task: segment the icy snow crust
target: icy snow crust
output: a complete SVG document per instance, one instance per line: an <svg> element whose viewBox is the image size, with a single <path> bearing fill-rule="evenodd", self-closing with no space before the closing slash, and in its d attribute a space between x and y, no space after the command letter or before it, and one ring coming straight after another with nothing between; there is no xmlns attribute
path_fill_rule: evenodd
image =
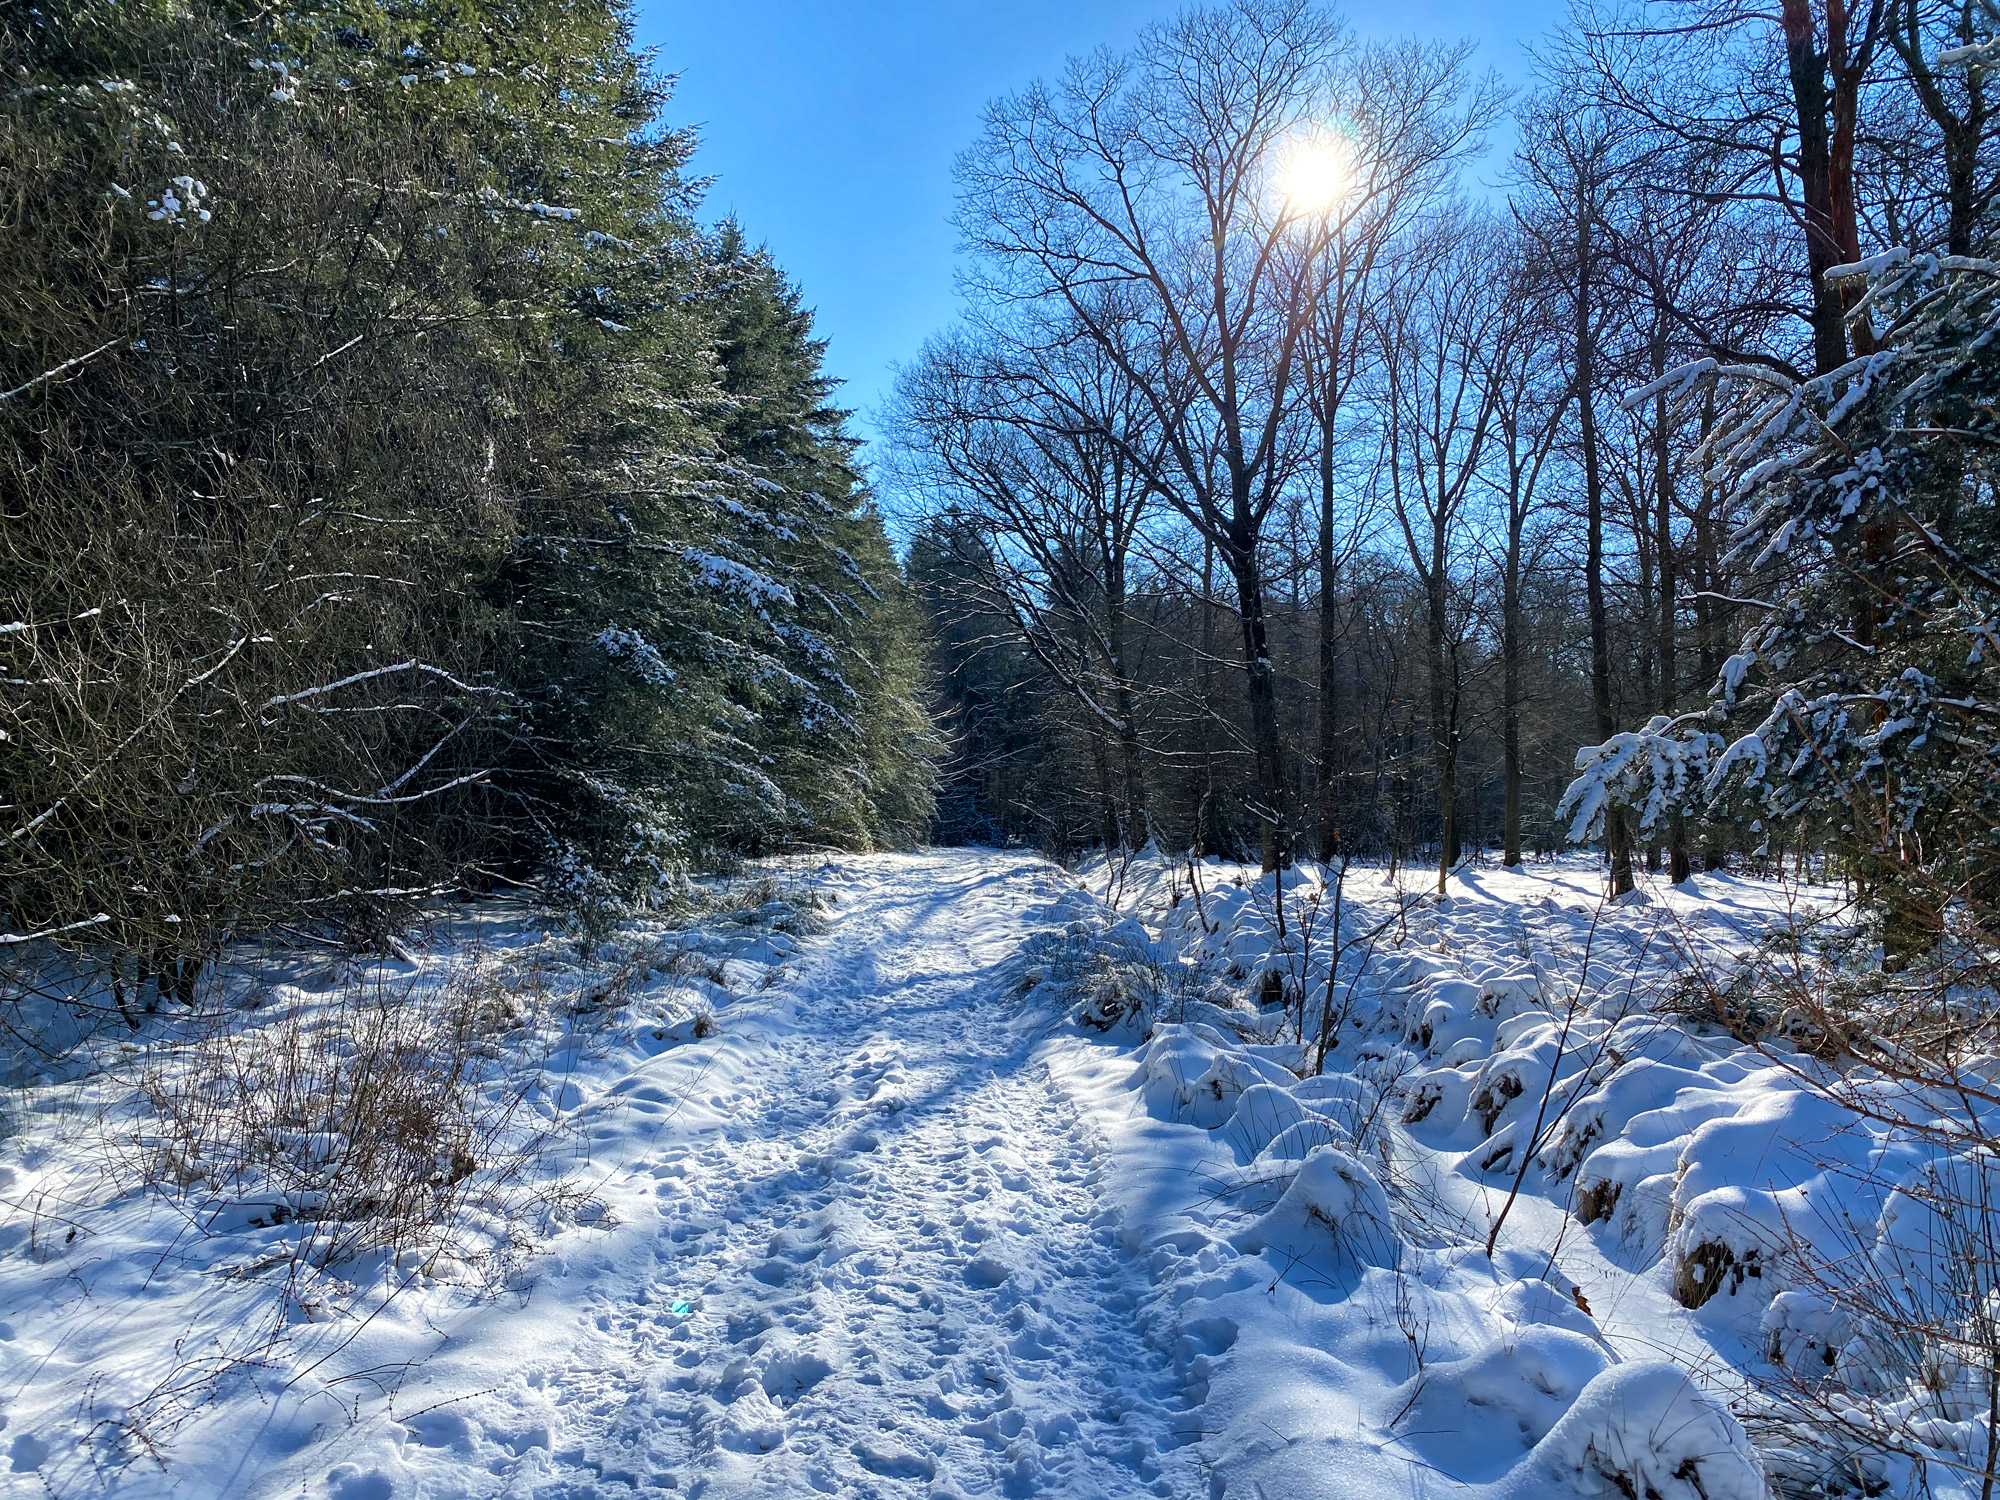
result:
<svg viewBox="0 0 2000 1500"><path fill-rule="evenodd" d="M798 940L760 928L685 934L722 982L662 977L567 1067L563 1110L586 1140L596 1221L560 1224L509 1296L481 1304L427 1281L339 1337L306 1326L261 1369L236 1372L171 1440L165 1467L128 1466L105 1486L114 1494L390 1496L837 1496L1582 1497L1757 1500L1767 1480L1732 1407L1781 1360L1818 1359L1842 1336L1828 1308L1786 1281L1787 1245L1863 1238L1891 1263L1916 1267L1925 1243L1917 1204L1841 1186L1903 1169L1895 1146L1804 1089L1810 1058L1774 1063L1660 1013L1689 964L1725 962L1813 893L1727 876L1605 908L1587 863L1460 872L1443 900L1362 869L1349 874L1343 930L1356 940L1331 974L1328 919L1307 943L1295 912L1279 935L1269 879L1210 862L1194 900L1185 863L1151 857L1066 875L1024 854L946 851L840 860L815 877L835 901L830 932ZM247 1259L241 1243L174 1236L143 1201L95 1205L80 1243L0 1254L0 1456L62 1495L90 1487L91 1424L157 1376L171 1340L250 1294L216 1289L217 1268ZM1256 997L1270 968L1337 1023L1324 1075ZM55 1173L33 1126L0 1150L8 1202L26 1202ZM1490 1260L1483 1242L1518 1176L1521 1184Z"/></svg>

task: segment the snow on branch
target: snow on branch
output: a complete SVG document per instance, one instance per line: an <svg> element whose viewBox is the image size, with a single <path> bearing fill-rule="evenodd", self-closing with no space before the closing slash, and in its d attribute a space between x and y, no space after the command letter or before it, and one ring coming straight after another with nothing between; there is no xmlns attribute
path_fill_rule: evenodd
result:
<svg viewBox="0 0 2000 1500"><path fill-rule="evenodd" d="M1706 714L1692 714L1676 719L1656 715L1643 730L1616 734L1601 744L1582 747L1575 758L1579 775L1565 791L1556 808L1557 820L1569 819L1565 838L1572 843L1588 843L1603 837L1606 812L1614 805L1636 810L1641 832L1657 828L1665 817L1689 813L1711 777L1710 765L1721 746L1720 738L1705 726Z"/></svg>
<svg viewBox="0 0 2000 1500"><path fill-rule="evenodd" d="M106 924L112 920L108 913L98 913L92 917L26 934L0 933L0 946L18 945L49 938L65 933Z"/></svg>
<svg viewBox="0 0 2000 1500"><path fill-rule="evenodd" d="M86 353L63 362L35 376L13 389L0 393L0 401L8 400L85 363L125 342L124 336L120 336Z"/></svg>
<svg viewBox="0 0 2000 1500"><path fill-rule="evenodd" d="M416 660L404 662L356 673L334 682L307 689L298 693L274 696L261 705L261 711L292 704L296 704L370 680L393 674L413 671L440 679L463 692L482 695L492 695L501 691L497 687L466 684L447 670Z"/></svg>
<svg viewBox="0 0 2000 1500"><path fill-rule="evenodd" d="M344 804L374 806L399 805L424 801L459 787L483 781L492 773L484 770L464 774L422 791L401 796L346 793L304 776L281 774L266 778L258 786L280 783L302 785Z"/></svg>
<svg viewBox="0 0 2000 1500"><path fill-rule="evenodd" d="M725 592L747 596L761 615L769 604L775 603L789 608L797 602L791 589L743 563L698 548L685 548L682 553L683 560L693 568L706 586Z"/></svg>

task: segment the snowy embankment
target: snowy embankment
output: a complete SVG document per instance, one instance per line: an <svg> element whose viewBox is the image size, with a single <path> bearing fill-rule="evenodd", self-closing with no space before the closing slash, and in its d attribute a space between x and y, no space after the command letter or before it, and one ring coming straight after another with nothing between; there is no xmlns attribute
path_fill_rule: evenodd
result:
<svg viewBox="0 0 2000 1500"><path fill-rule="evenodd" d="M1247 868L1145 859L1088 870L1094 888L1135 915L1122 929L1130 973L1151 976L1145 1005L1117 1023L1142 1028L1148 1139L1134 1154L1162 1164L1147 1234L1172 1243L1178 1317L1213 1359L1203 1445L1228 1495L1605 1494L1692 1500L1763 1496L1767 1480L1809 1493L1902 1493L1921 1452L1932 1494L1958 1493L1954 1467L1985 1462L1984 1388L1972 1372L1911 1367L1908 1382L1829 1293L1862 1280L1918 1305L1944 1295L1946 1236L1926 1217L1934 1150L1822 1093L1833 1068L1771 1036L1751 1049L1713 1019L1743 965L1778 961L1757 940L1836 907L1838 891L1716 875L1605 904L1596 871L1580 860L1516 871L1465 869L1441 898L1421 873L1393 888L1379 869L1347 873L1336 932L1333 888L1313 869L1288 874L1282 920L1271 880ZM1866 1101L1869 1074L1849 1067L1842 1088Z"/></svg>

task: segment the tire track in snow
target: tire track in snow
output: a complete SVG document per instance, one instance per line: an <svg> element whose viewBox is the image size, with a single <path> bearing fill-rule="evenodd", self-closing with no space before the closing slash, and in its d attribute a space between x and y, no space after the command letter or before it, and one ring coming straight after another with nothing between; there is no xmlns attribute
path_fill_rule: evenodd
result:
<svg viewBox="0 0 2000 1500"><path fill-rule="evenodd" d="M1183 1496L1201 1492L1186 1443L1196 1422L1167 1357L1140 1336L1136 1314L1153 1288L1147 1269L1123 1248L1092 1187L1109 1160L1033 1055L1035 1026L1009 995L1007 962L1031 929L1022 912L1056 892L1034 863L1014 857L941 854L855 863L844 884L833 930L797 976L797 1032L774 1038L764 1073L717 1135L664 1146L638 1168L657 1176L664 1217L650 1278L592 1298L597 1340L551 1379L556 1431L506 1487L545 1500L605 1500L634 1493L700 1496Z"/></svg>

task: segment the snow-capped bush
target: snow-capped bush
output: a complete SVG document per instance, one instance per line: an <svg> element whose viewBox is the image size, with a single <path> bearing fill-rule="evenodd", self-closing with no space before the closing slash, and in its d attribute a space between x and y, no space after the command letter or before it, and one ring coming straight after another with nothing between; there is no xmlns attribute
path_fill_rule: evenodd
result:
<svg viewBox="0 0 2000 1500"><path fill-rule="evenodd" d="M1270 1248L1287 1257L1393 1267L1401 1255L1387 1195L1370 1169L1357 1158L1331 1144L1315 1148L1306 1155L1278 1203L1234 1239L1239 1249L1253 1252Z"/></svg>
<svg viewBox="0 0 2000 1500"><path fill-rule="evenodd" d="M1482 1442L1518 1441L1522 1454L1539 1444L1573 1407L1588 1385L1611 1365L1612 1357L1592 1336L1556 1326L1526 1321L1467 1357L1428 1365L1398 1397L1405 1407L1396 1428L1407 1431L1446 1431Z"/></svg>
<svg viewBox="0 0 2000 1500"><path fill-rule="evenodd" d="M1291 1090L1274 1084L1260 1082L1250 1086L1237 1097L1235 1110L1217 1133L1234 1151L1240 1161L1248 1162L1257 1158L1278 1138L1308 1120L1318 1119ZM1321 1127L1330 1135L1336 1128L1327 1120Z"/></svg>
<svg viewBox="0 0 2000 1500"><path fill-rule="evenodd" d="M1100 1032L1144 1027L1158 1012L1169 982L1151 940L1136 921L1106 921L1104 913L1080 893L1071 893L1057 902L1055 914L1067 919L1061 929L1035 934L1022 948L1016 985L1026 997L1039 993L1068 1008L1075 1024Z"/></svg>
<svg viewBox="0 0 2000 1500"><path fill-rule="evenodd" d="M1789 1253L1795 1243L1819 1246L1831 1256L1874 1219L1883 1188L1875 1185L1882 1142L1848 1109L1800 1088L1777 1086L1757 1090L1740 1109L1697 1126L1683 1146L1672 1201L1672 1224L1666 1251L1674 1266L1676 1296L1689 1307L1699 1307L1719 1294L1771 1297L1790 1280Z"/></svg>
<svg viewBox="0 0 2000 1500"><path fill-rule="evenodd" d="M1837 1306L1817 1292L1793 1289L1775 1294L1760 1321L1766 1359L1805 1382L1816 1385L1832 1376L1839 1366L1842 1352L1854 1335L1853 1321Z"/></svg>
<svg viewBox="0 0 2000 1500"><path fill-rule="evenodd" d="M1647 1361L1612 1366L1593 1378L1540 1444L1537 1455L1557 1480L1580 1484L1588 1494L1646 1500L1766 1500L1765 1476L1741 1423L1723 1405L1697 1387L1684 1371L1669 1363Z"/></svg>
<svg viewBox="0 0 2000 1500"><path fill-rule="evenodd" d="M1278 1065L1248 1053L1207 1026L1168 1023L1156 1026L1142 1057L1147 1105L1158 1115L1212 1129L1225 1123L1234 1114L1239 1095L1258 1084L1290 1085L1297 1078Z"/></svg>

